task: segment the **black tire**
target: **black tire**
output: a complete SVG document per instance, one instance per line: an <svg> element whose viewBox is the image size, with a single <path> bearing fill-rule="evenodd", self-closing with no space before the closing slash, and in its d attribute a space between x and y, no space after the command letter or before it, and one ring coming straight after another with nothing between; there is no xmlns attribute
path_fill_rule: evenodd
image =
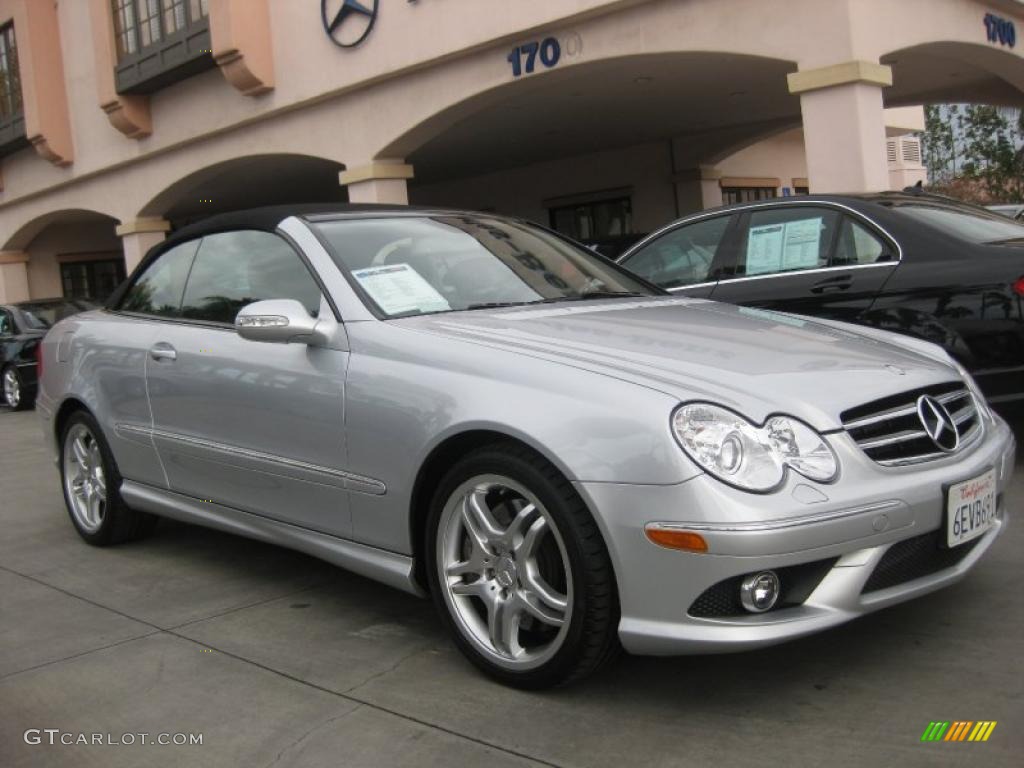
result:
<svg viewBox="0 0 1024 768"><path fill-rule="evenodd" d="M436 606L456 645L468 659L487 675L504 684L525 689L542 689L577 681L592 673L615 657L620 649L618 638L619 604L613 568L602 536L587 507L569 481L548 461L523 445L512 441L502 441L489 445L458 461L445 475L433 497L427 526L424 547L429 585ZM439 577L437 544L442 513L449 499L464 482L484 474L504 475L527 488L547 510L565 547L574 586L569 626L561 646L547 662L535 669L510 671L489 660L463 634L445 602Z"/></svg>
<svg viewBox="0 0 1024 768"><path fill-rule="evenodd" d="M140 539L152 533L158 521L157 516L129 508L122 499L119 491L122 479L107 442L96 420L86 411L80 410L73 413L67 420L61 432L59 465L65 504L75 529L86 542L94 546L109 546ZM72 510L72 504L68 494L68 485L65 481L65 452L69 434L78 424L87 428L98 447L106 480L105 509L102 522L97 530L89 531L82 527Z"/></svg>
<svg viewBox="0 0 1024 768"><path fill-rule="evenodd" d="M11 405L7 398L5 390L0 389L0 391L3 395L3 404L13 411L20 411L29 409L34 405L33 398L28 398L23 377L17 367L12 364L8 364L0 373L0 382L3 382L6 376L12 373L17 384L20 395L16 405Z"/></svg>

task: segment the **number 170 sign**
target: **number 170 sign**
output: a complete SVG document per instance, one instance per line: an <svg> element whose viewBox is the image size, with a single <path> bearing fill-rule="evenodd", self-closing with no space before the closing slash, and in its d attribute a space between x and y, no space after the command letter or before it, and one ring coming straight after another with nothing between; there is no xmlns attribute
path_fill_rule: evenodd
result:
<svg viewBox="0 0 1024 768"><path fill-rule="evenodd" d="M547 37L539 41L532 41L518 46L510 52L506 60L511 64L513 78L532 74L540 68L550 69L558 65L564 56L569 57L577 56L582 50L582 38L577 34L572 34L560 40L554 37Z"/></svg>

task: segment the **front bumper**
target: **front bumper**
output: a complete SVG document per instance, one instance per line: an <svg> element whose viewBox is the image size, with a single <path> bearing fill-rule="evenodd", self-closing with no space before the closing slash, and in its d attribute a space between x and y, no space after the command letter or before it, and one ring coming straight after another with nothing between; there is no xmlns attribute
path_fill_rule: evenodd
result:
<svg viewBox="0 0 1024 768"><path fill-rule="evenodd" d="M840 460L842 477L830 486L813 483L791 473L783 489L768 495L750 494L728 487L705 474L673 486L577 482L576 487L594 512L608 545L618 583L621 611L619 634L624 647L633 654L664 655L739 651L777 643L832 627L874 610L922 595L957 581L980 560L1008 523L1006 491L1015 464L1015 441L1009 427L998 417L985 424L985 436L964 452L925 464L887 469L868 459L844 432L827 436ZM977 476L992 467L996 470L999 496L998 521L957 563L941 570L878 589L864 590L870 578L892 545L940 529L944 518L944 485ZM826 560L836 560L802 603L762 613L707 618L690 615L691 605L707 589L727 579L762 570L783 568ZM699 554L667 549L649 542L644 531L650 523L700 531L708 543L708 553Z"/></svg>

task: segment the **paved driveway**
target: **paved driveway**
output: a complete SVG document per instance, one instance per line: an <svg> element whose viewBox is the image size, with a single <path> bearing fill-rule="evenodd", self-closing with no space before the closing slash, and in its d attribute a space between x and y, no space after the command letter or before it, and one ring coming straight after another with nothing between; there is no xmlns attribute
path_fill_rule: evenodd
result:
<svg viewBox="0 0 1024 768"><path fill-rule="evenodd" d="M351 766L474 765L645 766L691 765L752 766L931 765L1018 766L1024 750L1024 592L1021 588L1024 527L1016 520L983 563L960 585L818 636L768 650L732 656L667 659L625 658L593 680L566 690L537 694L506 690L479 676L449 645L429 604L283 549L167 521L146 542L104 550L88 547L75 534L64 510L55 470L44 454L33 413L0 413L0 766ZM25 729L56 729L69 734L150 734L202 733L202 745L112 745L73 745L25 744ZM929 720L998 720L989 743L922 744L918 741ZM1019 467L1012 508L1019 513L1024 497L1024 467Z"/></svg>

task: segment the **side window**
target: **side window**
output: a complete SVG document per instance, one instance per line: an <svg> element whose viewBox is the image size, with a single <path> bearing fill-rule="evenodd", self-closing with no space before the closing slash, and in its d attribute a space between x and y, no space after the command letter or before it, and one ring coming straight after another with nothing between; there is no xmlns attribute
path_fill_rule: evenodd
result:
<svg viewBox="0 0 1024 768"><path fill-rule="evenodd" d="M871 264L886 260L889 254L888 249L881 240L860 223L848 217L844 217L832 262L832 266L846 266L866 264Z"/></svg>
<svg viewBox="0 0 1024 768"><path fill-rule="evenodd" d="M829 265L829 251L840 216L834 211L823 208L795 206L754 211L749 217L744 244L740 251L737 268L737 276L758 276L825 267Z"/></svg>
<svg viewBox="0 0 1024 768"><path fill-rule="evenodd" d="M179 313L187 277L199 244L199 239L175 246L162 254L149 266L131 286L118 306L118 310L167 317L176 317Z"/></svg>
<svg viewBox="0 0 1024 768"><path fill-rule="evenodd" d="M703 220L674 229L650 243L631 257L623 266L664 288L680 287L708 281L715 256L727 230L731 217L727 215Z"/></svg>
<svg viewBox="0 0 1024 768"><path fill-rule="evenodd" d="M298 255L289 244L275 234L258 231L239 231L209 235L204 238L189 276L182 307L182 316L191 319L227 323L233 323L239 311L245 306L257 301L271 299L293 299L302 303L313 317L319 312L321 300L319 287Z"/></svg>
<svg viewBox="0 0 1024 768"><path fill-rule="evenodd" d="M9 336L15 334L14 326L10 315L7 311L0 309L0 336Z"/></svg>

